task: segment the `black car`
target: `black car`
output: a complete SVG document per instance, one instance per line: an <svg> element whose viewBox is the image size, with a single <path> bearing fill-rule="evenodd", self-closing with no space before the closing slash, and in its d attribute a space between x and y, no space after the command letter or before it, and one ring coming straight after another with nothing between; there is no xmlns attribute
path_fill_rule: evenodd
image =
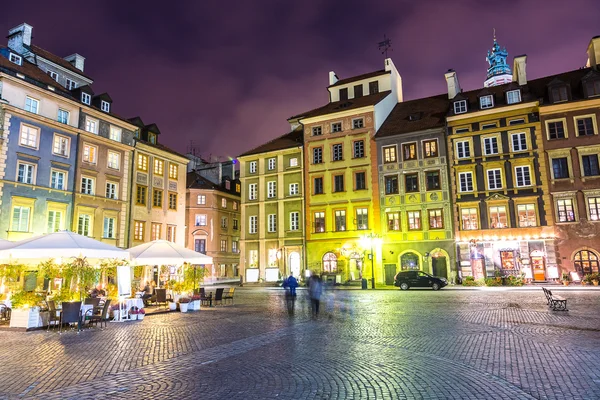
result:
<svg viewBox="0 0 600 400"><path fill-rule="evenodd" d="M395 277L395 281L394 285L401 288L403 290L407 290L411 287L430 287L434 290L438 290L448 284L446 278L440 277L436 277L422 271L406 271L397 273Z"/></svg>

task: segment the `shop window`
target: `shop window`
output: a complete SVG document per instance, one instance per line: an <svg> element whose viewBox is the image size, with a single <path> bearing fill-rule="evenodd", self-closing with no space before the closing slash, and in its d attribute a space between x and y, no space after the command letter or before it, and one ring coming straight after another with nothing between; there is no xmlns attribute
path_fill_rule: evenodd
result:
<svg viewBox="0 0 600 400"><path fill-rule="evenodd" d="M419 260L419 256L414 253L410 252L402 255L401 258L400 262L401 266L401 270L418 270L420 269Z"/></svg>
<svg viewBox="0 0 600 400"><path fill-rule="evenodd" d="M535 204L519 204L517 207L518 219L519 227L528 227L537 226Z"/></svg>
<svg viewBox="0 0 600 400"><path fill-rule="evenodd" d="M508 227L507 221L507 217L506 206L489 206L490 224L490 228L494 229L497 228L504 228Z"/></svg>
<svg viewBox="0 0 600 400"><path fill-rule="evenodd" d="M591 251L583 250L576 253L574 258L574 262L575 270L579 273L580 277L584 277L586 275L600 272L599 265L598 255Z"/></svg>
<svg viewBox="0 0 600 400"><path fill-rule="evenodd" d="M461 208L461 216L462 230L475 230L479 229L478 217L477 208Z"/></svg>
<svg viewBox="0 0 600 400"><path fill-rule="evenodd" d="M329 253L325 253L322 259L323 265L323 271L326 272L336 272L337 270L337 257L334 253L330 252L327 252Z"/></svg>

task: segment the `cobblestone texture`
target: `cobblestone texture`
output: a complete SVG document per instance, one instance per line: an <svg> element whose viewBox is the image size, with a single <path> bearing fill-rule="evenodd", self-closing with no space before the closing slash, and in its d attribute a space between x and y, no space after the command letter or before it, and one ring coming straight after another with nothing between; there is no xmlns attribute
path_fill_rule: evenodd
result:
<svg viewBox="0 0 600 400"><path fill-rule="evenodd" d="M293 317L287 314L280 290L255 289L237 291L235 306L218 307L187 314L175 313L151 316L138 323L111 323L106 330L92 329L82 333L0 332L0 398L79 399L150 398L205 399L301 399L410 399L587 399L600 398L600 316L600 292L562 292L569 300L569 312L552 312L547 309L542 291L507 291L501 292L412 290L407 292L393 291L335 291L327 294L320 317L312 321L302 290Z"/></svg>

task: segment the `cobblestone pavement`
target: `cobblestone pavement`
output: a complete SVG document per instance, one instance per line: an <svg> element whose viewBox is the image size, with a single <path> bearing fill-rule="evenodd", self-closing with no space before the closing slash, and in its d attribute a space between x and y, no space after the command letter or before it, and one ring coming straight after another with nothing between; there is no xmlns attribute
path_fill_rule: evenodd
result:
<svg viewBox="0 0 600 400"><path fill-rule="evenodd" d="M339 290L327 293L318 320L311 320L304 291L300 291L293 317L287 314L281 290L242 288L236 294L236 304L187 314L175 313L151 316L140 322L110 323L107 329L90 329L82 333L0 332L0 398L79 399L137 398L216 399L395 399L412 398L435 399L591 399L600 397L600 291L562 292L569 300L569 312L552 312L547 309L542 291L511 291L495 292L444 290L377 291Z"/></svg>

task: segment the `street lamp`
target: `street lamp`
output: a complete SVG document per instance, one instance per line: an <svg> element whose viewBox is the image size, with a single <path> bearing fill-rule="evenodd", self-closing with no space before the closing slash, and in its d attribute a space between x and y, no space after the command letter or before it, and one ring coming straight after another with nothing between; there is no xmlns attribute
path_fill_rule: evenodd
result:
<svg viewBox="0 0 600 400"><path fill-rule="evenodd" d="M374 262L374 257L373 250L374 246L379 246L381 243L381 238L377 234L372 233L362 236L361 240L363 248L370 248L370 252L369 257L371 259L371 263L372 277L371 276L372 289L375 289L375 285Z"/></svg>

